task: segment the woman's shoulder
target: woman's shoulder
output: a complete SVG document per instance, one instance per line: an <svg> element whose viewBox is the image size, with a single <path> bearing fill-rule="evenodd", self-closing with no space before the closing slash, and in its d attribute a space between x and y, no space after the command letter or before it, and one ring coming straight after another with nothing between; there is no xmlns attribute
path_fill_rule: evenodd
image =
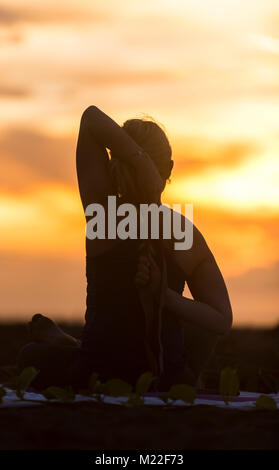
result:
<svg viewBox="0 0 279 470"><path fill-rule="evenodd" d="M201 232L193 222L193 214L190 209L186 215L171 208L167 208L171 211L172 226L171 235L171 240L174 250L182 252L186 251L190 252L198 248L200 249L204 249L206 245L205 239Z"/></svg>
<svg viewBox="0 0 279 470"><path fill-rule="evenodd" d="M172 210L174 217L173 222L175 219L177 226L176 233L172 233L171 248L175 261L185 274L186 278L191 274L197 265L201 263L203 259L212 256L212 254L203 235L191 219L182 214ZM166 241L166 245L170 246L170 241ZM180 239L176 239L176 234L177 234Z"/></svg>

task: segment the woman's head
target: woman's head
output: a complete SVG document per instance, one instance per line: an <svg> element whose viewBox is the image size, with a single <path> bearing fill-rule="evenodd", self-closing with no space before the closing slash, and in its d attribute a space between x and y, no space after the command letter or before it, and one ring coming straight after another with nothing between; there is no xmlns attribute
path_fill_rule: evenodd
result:
<svg viewBox="0 0 279 470"><path fill-rule="evenodd" d="M123 128L143 150L147 152L154 162L160 174L164 181L168 180L172 171L173 163L171 158L172 152L167 136L161 127L155 122L151 120L139 119L129 119L123 124Z"/></svg>

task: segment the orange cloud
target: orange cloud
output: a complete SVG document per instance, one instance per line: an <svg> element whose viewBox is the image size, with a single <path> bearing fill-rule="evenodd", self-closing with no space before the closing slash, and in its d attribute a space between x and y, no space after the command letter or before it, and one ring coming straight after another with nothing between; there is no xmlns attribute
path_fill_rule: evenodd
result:
<svg viewBox="0 0 279 470"><path fill-rule="evenodd" d="M26 128L10 128L0 134L0 150L2 170L0 176L0 181L1 187L6 189L6 191L21 191L36 185L49 182L59 182L73 185L76 181L75 172L75 139L70 137L57 137L48 135L42 132Z"/></svg>
<svg viewBox="0 0 279 470"><path fill-rule="evenodd" d="M50 184L48 185L42 185L20 194L0 193L0 243L7 253L25 253L60 254L60 256L74 256L83 249L85 232L85 222L82 207L79 196L78 189L67 186Z"/></svg>
<svg viewBox="0 0 279 470"><path fill-rule="evenodd" d="M74 67L71 71L71 81L77 84L91 86L91 87L98 86L104 87L109 85L113 86L126 85L152 84L157 82L160 83L169 83L177 78L174 71L156 68L156 69L143 70L143 69L134 67L130 68L116 67L105 67L101 70L93 69L89 67L82 70L75 70Z"/></svg>
<svg viewBox="0 0 279 470"><path fill-rule="evenodd" d="M35 24L62 23L98 22L104 21L111 17L108 11L103 9L94 9L90 8L83 9L79 7L74 8L70 6L66 8L46 4L36 5L33 2L32 7L28 8L27 6L22 7L18 5L2 5L0 8L0 26L10 26L26 24Z"/></svg>
<svg viewBox="0 0 279 470"><path fill-rule="evenodd" d="M7 84L1 83L0 84L0 98L7 98L7 99L11 98L15 99L16 97L17 99L24 98L28 98L31 94L30 90L26 88L18 86L12 86Z"/></svg>
<svg viewBox="0 0 279 470"><path fill-rule="evenodd" d="M223 210L215 208L205 208L198 204L194 206L194 222L204 235L217 260L226 276L238 275L250 269L261 267L265 267L273 263L279 250L279 214L271 214L259 212L232 212L228 210Z"/></svg>
<svg viewBox="0 0 279 470"><path fill-rule="evenodd" d="M235 141L220 143L201 137L177 139L174 146L173 159L174 157L174 176L183 174L186 179L191 177L194 174L204 172L210 169L228 169L233 168L241 164L246 160L259 153L261 149L259 144L254 143L256 142Z"/></svg>

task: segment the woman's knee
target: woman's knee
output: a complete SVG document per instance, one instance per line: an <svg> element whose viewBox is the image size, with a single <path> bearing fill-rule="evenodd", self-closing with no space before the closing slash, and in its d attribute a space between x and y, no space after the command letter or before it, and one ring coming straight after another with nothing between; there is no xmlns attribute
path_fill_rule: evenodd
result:
<svg viewBox="0 0 279 470"><path fill-rule="evenodd" d="M63 348L48 344L38 343L28 343L20 352L18 358L18 369L19 373L24 369L31 366L36 368L39 373L32 383L32 387L40 390L52 385L63 386L68 384L70 375L69 372L72 364L75 360L77 353L77 349L66 347Z"/></svg>

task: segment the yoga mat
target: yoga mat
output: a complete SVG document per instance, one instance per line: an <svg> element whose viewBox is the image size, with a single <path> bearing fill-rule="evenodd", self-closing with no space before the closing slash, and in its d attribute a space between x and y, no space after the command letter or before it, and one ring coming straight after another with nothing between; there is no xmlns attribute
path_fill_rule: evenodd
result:
<svg viewBox="0 0 279 470"><path fill-rule="evenodd" d="M239 409L248 410L255 409L257 398L263 394L241 391L239 395L235 398L233 402L229 402L229 404L225 404L221 396L217 395L199 393L193 405L190 405L180 400L173 402L171 406L180 406L178 407L205 405L214 406L230 409ZM15 407L38 406L43 406L49 402L44 396L39 393L31 392L29 391L24 393L24 400L19 399L16 395L15 391L6 388L6 396L4 396L0 408ZM165 407L166 405L162 400L158 398L158 394L152 393L147 393L144 398L144 405L151 406ZM103 395L103 401L105 404L120 405L124 403L128 400L127 397L111 397ZM75 399L71 403L97 403L97 399L80 395L76 395ZM266 394L264 395L274 399L278 410L279 400L279 393L275 394ZM59 400L50 400L56 404Z"/></svg>

